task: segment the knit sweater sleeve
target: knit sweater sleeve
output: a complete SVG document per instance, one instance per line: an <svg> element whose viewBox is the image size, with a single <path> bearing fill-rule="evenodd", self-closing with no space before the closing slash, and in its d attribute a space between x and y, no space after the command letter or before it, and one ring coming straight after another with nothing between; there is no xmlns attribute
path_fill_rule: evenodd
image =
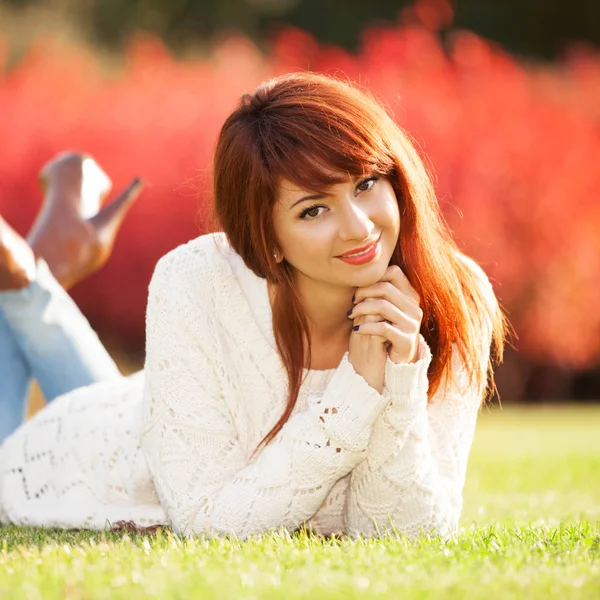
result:
<svg viewBox="0 0 600 600"><path fill-rule="evenodd" d="M381 535L388 531L404 532L411 538L418 537L421 532L446 537L457 532L468 459L473 440L477 416L485 386L469 380L465 366L455 346L452 357L451 375L428 403L428 387L427 370L431 360L431 352L425 340L420 335L418 361L412 364L394 364L387 358L384 393L392 400L375 424L366 457L352 472L345 506L347 531L352 534ZM491 341L491 324L487 323L481 328L480 367L486 373ZM477 267L484 279L483 284L490 302L496 304L491 286L483 272Z"/></svg>
<svg viewBox="0 0 600 600"><path fill-rule="evenodd" d="M240 538L282 526L290 531L297 528L317 511L335 482L350 471L365 455L373 424L388 401L355 372L346 355L329 382L323 396L310 400L305 410L295 412L270 444L254 455L241 441L239 428L245 422L232 418L231 405L239 400L225 397L230 388L224 384L223 366L218 363L218 314L210 314L191 282L201 279L203 274L168 255L158 263L150 285L147 313L147 344L142 445L159 499L174 530L186 534L232 534ZM261 404L261 398L251 398L258 390L245 389L239 402ZM236 393L242 394L243 384ZM249 366L239 365L241 371Z"/></svg>

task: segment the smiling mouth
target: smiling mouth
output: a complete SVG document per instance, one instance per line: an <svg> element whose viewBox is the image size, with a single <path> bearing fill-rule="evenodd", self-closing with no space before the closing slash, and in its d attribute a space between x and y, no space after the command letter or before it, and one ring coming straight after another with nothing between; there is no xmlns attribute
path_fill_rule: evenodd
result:
<svg viewBox="0 0 600 600"><path fill-rule="evenodd" d="M375 245L380 241L382 233L380 233L379 237L369 245L351 253L348 253L337 256L337 258L348 258L360 256L365 254L372 250Z"/></svg>

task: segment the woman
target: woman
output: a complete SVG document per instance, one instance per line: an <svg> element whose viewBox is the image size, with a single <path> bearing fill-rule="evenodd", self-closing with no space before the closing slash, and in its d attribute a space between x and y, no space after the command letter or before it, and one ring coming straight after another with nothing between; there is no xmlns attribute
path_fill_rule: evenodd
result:
<svg viewBox="0 0 600 600"><path fill-rule="evenodd" d="M442 222L430 180L410 141L374 100L349 85L323 76L301 73L270 80L245 96L224 124L216 147L214 171L215 216L223 232L202 236L170 252L159 261L149 288L146 361L143 374L82 388L56 400L8 438L0 452L0 517L2 521L44 526L102 528L117 521L132 521L138 526L169 524L179 533L234 534L241 538L280 527L291 531L305 524L317 532L379 535L391 530L447 536L457 531L468 456L485 387L492 341L500 357L505 326L489 282L474 262L459 253Z"/></svg>

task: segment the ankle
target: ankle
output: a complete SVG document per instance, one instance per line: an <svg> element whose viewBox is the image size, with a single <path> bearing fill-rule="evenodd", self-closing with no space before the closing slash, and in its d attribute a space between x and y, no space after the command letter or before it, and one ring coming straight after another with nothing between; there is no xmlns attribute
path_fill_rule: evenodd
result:
<svg viewBox="0 0 600 600"><path fill-rule="evenodd" d="M27 287L35 280L37 268L35 258L32 251L22 239L16 243L11 239L7 239L7 236L2 236L0 231L0 291L16 291Z"/></svg>
<svg viewBox="0 0 600 600"><path fill-rule="evenodd" d="M26 241L0 216L0 290L4 291L21 289L28 286L35 278L36 274L36 260L33 251Z"/></svg>

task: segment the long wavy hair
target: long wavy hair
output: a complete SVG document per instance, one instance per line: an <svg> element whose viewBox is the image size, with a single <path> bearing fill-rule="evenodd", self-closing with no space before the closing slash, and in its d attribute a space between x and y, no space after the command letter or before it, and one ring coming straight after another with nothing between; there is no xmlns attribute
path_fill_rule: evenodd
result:
<svg viewBox="0 0 600 600"><path fill-rule="evenodd" d="M453 346L457 347L471 380L476 379L481 385L487 375L493 387L492 362L501 361L506 323L496 301L492 303L482 286L481 278L463 260L442 217L429 174L408 136L370 94L348 83L327 76L304 72L284 75L264 82L253 93L242 95L239 105L223 124L215 152L213 181L215 225L224 231L231 246L255 274L274 284L273 327L277 347L288 374L289 385L287 405L282 415L262 441L265 446L276 436L292 413L298 397L305 365L310 368L310 335L307 321L293 283L293 267L284 260L279 264L273 256L278 247L272 216L281 180L285 178L303 189L320 193L332 185L347 181L347 177L375 173L389 180L397 197L401 218L400 235L390 263L400 266L420 296L423 313L421 332L431 349L432 359L428 372L430 400L450 372ZM493 349L487 371L482 370L480 360L482 327L491 322Z"/></svg>

